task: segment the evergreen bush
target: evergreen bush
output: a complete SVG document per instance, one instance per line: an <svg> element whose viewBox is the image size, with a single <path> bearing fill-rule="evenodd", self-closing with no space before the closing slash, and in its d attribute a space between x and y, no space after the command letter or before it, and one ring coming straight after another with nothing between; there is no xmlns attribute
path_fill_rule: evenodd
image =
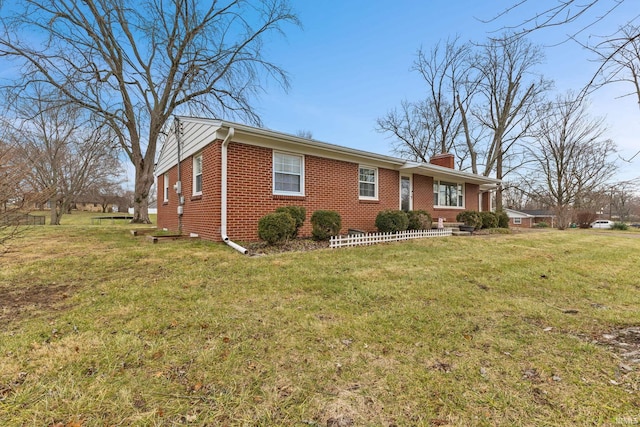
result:
<svg viewBox="0 0 640 427"><path fill-rule="evenodd" d="M312 236L317 240L327 240L332 236L338 235L341 229L341 218L338 212L327 210L317 210L311 215L312 231Z"/></svg>
<svg viewBox="0 0 640 427"><path fill-rule="evenodd" d="M386 210L378 213L375 222L375 224L379 231L384 233L389 232L394 233L407 230L409 223L409 219L406 212L399 210Z"/></svg>
<svg viewBox="0 0 640 427"><path fill-rule="evenodd" d="M284 242L292 236L295 231L295 220L289 213L283 212L279 212L275 213L271 213L264 216L258 221L258 237L272 245Z"/></svg>
<svg viewBox="0 0 640 427"><path fill-rule="evenodd" d="M471 210L461 211L456 217L457 222L462 222L466 225L475 227L476 229L480 229L482 226L482 219L479 212Z"/></svg>
<svg viewBox="0 0 640 427"><path fill-rule="evenodd" d="M492 212L486 211L480 212L480 214L482 222L482 228L485 229L497 228L498 224L498 218L496 214Z"/></svg>
<svg viewBox="0 0 640 427"><path fill-rule="evenodd" d="M407 229L410 230L427 230L431 229L432 225L432 218L430 214L426 211L422 210L416 210L407 212L408 219L409 221Z"/></svg>
<svg viewBox="0 0 640 427"><path fill-rule="evenodd" d="M611 229L616 230L621 230L625 231L629 229L628 225L626 223L622 222L616 222L612 225Z"/></svg>
<svg viewBox="0 0 640 427"><path fill-rule="evenodd" d="M509 218L506 212L504 211L497 211L496 214L498 220L498 224L497 227L500 228L509 228Z"/></svg>
<svg viewBox="0 0 640 427"><path fill-rule="evenodd" d="M284 212L289 214L293 218L295 222L295 228L293 233L291 237L293 238L297 237L299 230L304 223L306 216L306 209L301 206L283 206L277 208L274 212L279 213Z"/></svg>

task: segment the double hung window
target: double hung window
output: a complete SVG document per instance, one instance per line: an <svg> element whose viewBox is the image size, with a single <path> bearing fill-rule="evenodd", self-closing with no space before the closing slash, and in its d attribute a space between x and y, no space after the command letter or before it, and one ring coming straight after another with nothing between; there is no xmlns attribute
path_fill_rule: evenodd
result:
<svg viewBox="0 0 640 427"><path fill-rule="evenodd" d="M203 169L202 158L202 154L198 154L193 157L193 195L202 195L202 173Z"/></svg>
<svg viewBox="0 0 640 427"><path fill-rule="evenodd" d="M363 200L378 200L378 169L374 167L364 166L359 166L359 198Z"/></svg>
<svg viewBox="0 0 640 427"><path fill-rule="evenodd" d="M278 152L273 152L273 193L277 195L285 195L304 196L304 156Z"/></svg>

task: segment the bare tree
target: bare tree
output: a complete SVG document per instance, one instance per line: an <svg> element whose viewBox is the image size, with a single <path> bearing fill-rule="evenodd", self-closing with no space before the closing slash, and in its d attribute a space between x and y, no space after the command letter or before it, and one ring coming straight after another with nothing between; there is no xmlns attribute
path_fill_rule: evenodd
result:
<svg viewBox="0 0 640 427"><path fill-rule="evenodd" d="M32 87L41 81L62 94L64 101L85 109L98 116L111 127L135 169L134 222L148 222L148 193L153 183L157 141L170 117L178 109L187 109L213 115L225 114L241 116L258 125L260 121L252 106L253 98L263 90L265 80L274 79L284 87L289 84L285 72L263 56L265 37L272 33L282 33L285 24L298 22L286 0L224 0L209 2L194 0L154 0L126 2L122 0L31 0L18 3L8 10L0 25L0 56L18 61L23 72L11 86L22 99L32 96Z"/></svg>
<svg viewBox="0 0 640 427"><path fill-rule="evenodd" d="M615 84L622 83L626 85L630 88L624 96L631 96L635 97L640 107L640 27L629 24L620 29L615 37L608 38L594 47L589 49L596 54L601 64L597 75L591 82L592 86L597 87L607 84ZM634 155L625 160L630 162L640 154L640 149Z"/></svg>
<svg viewBox="0 0 640 427"><path fill-rule="evenodd" d="M96 180L93 184L86 189L80 197L80 199L90 202L99 204L103 213L106 213L110 205L113 207L118 203L121 194L124 192L121 187L119 182L115 181L112 179L108 179Z"/></svg>
<svg viewBox="0 0 640 427"><path fill-rule="evenodd" d="M639 183L635 181L625 181L616 183L610 187L608 191L609 195L609 219L617 218L620 221L629 221L635 204L638 198L638 189Z"/></svg>
<svg viewBox="0 0 640 427"><path fill-rule="evenodd" d="M427 92L426 102L423 104L424 116L430 116L433 123L435 142L439 149L440 153L447 153L454 147L456 139L460 133L461 123L459 109L463 104L456 102L461 91L460 87L468 80L469 67L468 60L471 51L469 45L459 43L458 39L446 41L443 50L439 43L429 52L419 49L412 69L420 74L426 84Z"/></svg>
<svg viewBox="0 0 640 427"><path fill-rule="evenodd" d="M16 155L15 148L4 137L0 141L0 255L4 254L8 249L9 242L17 237L20 231L19 222L15 220L17 214L21 213L26 202L25 195L22 190L22 182L25 171L25 166Z"/></svg>
<svg viewBox="0 0 640 427"><path fill-rule="evenodd" d="M558 0L554 3L545 3L529 0L518 0L486 22L496 22L517 15L529 5L534 4L537 11L524 19L516 18L516 23L502 26L512 33L512 38L521 38L534 32L554 27L562 27L566 29L566 39L557 41L558 45L570 40L595 53L600 64L579 95L584 96L604 85L624 81L632 84L634 90L628 94L640 98L640 87L638 80L640 69L638 54L640 43L640 27L637 23L640 17L636 10L637 5L634 1L618 0L591 0L587 1L567 0ZM618 13L627 17L625 22L616 22L612 25L611 20L615 12L621 12L625 5L629 7L628 14ZM606 32L608 36L594 36L592 28L598 25L608 25L612 28ZM639 150L625 161L631 161L640 154ZM601 40L594 44L593 40ZM619 28L618 32L612 29Z"/></svg>
<svg viewBox="0 0 640 427"><path fill-rule="evenodd" d="M50 225L59 225L62 215L70 210L71 203L89 188L99 182L113 181L117 177L120 165L117 156L117 147L113 133L109 127L91 120L92 116L86 117L83 110L74 105L59 105L48 100L40 91L41 98L35 103L30 100L25 100L18 109L15 129L11 136L17 153L29 167L25 179L35 193L39 193L48 200L51 214Z"/></svg>
<svg viewBox="0 0 640 427"><path fill-rule="evenodd" d="M480 75L479 93L482 100L474 111L474 116L490 133L490 140L484 156L484 168L483 175L488 176L494 171L497 179L503 179L510 171L508 156L515 157L514 148L530 131L535 119L534 112L546 91L551 88L551 83L540 76L534 74L535 68L543 61L543 55L539 47L533 45L525 39L515 39L505 36L498 39L492 39L477 56L475 66ZM496 209L502 210L502 186L499 187L496 193ZM521 164L515 164L510 167L515 168Z"/></svg>
<svg viewBox="0 0 640 427"><path fill-rule="evenodd" d="M403 101L399 110L393 110L377 121L377 129L392 135L395 142L394 151L416 160L427 161L434 153L454 151L462 169L470 168L472 172L503 179L512 169L520 165L517 160L522 152L515 149L528 132L536 117L533 112L545 93L551 86L550 82L534 74L535 68L544 59L541 50L524 39L514 39L507 36L498 39L492 39L482 46L476 46L475 51L470 44L459 44L456 40L445 44L442 50L439 45L427 54L420 49L413 69L419 72L426 84L427 96L422 102ZM502 209L502 187L496 193L496 208Z"/></svg>
<svg viewBox="0 0 640 427"><path fill-rule="evenodd" d="M536 31L560 26L564 27L571 26L567 31L565 41L570 39L577 40L581 35L588 34L588 30L597 23L605 20L614 12L623 6L626 0L589 0L585 1L571 0L557 0L553 3L530 0L514 0L513 4L485 22L495 22L517 14L515 23L505 25L502 29L511 33L513 38L519 38L524 37ZM536 11L531 14L525 11L525 18L521 19L523 11L532 3ZM629 24L638 19L637 14L629 15Z"/></svg>
<svg viewBox="0 0 640 427"><path fill-rule="evenodd" d="M394 109L390 111L383 117L377 119L377 131L389 134L393 140L392 144L393 152L405 158L416 161L428 162L431 157L440 152L438 144L434 144L435 138L435 125L432 120L433 115L429 114L427 109L423 104L406 101L402 101L399 109Z"/></svg>
<svg viewBox="0 0 640 427"><path fill-rule="evenodd" d="M529 194L527 183L522 179L515 179L513 180L503 182L503 207L518 210L526 209L526 207L530 204L531 200Z"/></svg>
<svg viewBox="0 0 640 427"><path fill-rule="evenodd" d="M530 147L530 154L535 161L535 169L539 177L532 187L532 193L540 202L555 207L559 228L566 228L571 220L571 209L587 208L591 197L615 172L616 166L611 157L615 152L615 145L610 139L604 139L605 130L603 120L589 117L583 98L571 93L564 96L560 96L552 103L543 108L544 119L537 123L534 142Z"/></svg>
<svg viewBox="0 0 640 427"><path fill-rule="evenodd" d="M448 40L443 46L439 43L428 52L421 47L417 52L411 71L419 73L424 81L426 89L426 97L418 102L402 101L400 109L392 110L377 120L377 130L391 135L394 140L394 151L415 160L426 161L435 154L447 153L455 150L457 139L463 130L460 109L468 105L461 100L467 100L469 96L462 86L468 81L470 45L460 43L458 39Z"/></svg>

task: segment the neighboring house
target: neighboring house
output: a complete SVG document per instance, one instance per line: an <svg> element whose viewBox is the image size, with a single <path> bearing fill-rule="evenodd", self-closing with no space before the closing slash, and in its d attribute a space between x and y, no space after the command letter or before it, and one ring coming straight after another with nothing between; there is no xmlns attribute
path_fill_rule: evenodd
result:
<svg viewBox="0 0 640 427"><path fill-rule="evenodd" d="M550 227L555 227L556 223L555 219L555 215L553 212L545 210L525 210L519 211L511 209L505 209L505 211L509 217L510 226L515 227L521 227L530 228L535 226L540 223L545 223Z"/></svg>
<svg viewBox="0 0 640 427"><path fill-rule="evenodd" d="M534 226L534 217L526 213L507 208L505 211L509 218L509 226L517 228L530 228Z"/></svg>
<svg viewBox="0 0 640 427"><path fill-rule="evenodd" d="M556 216L553 212L554 211L538 209L536 210L523 210L523 212L528 214L533 217L533 222L534 226L541 223L546 223L550 227L554 228L557 225Z"/></svg>
<svg viewBox="0 0 640 427"><path fill-rule="evenodd" d="M211 240L258 241L257 225L260 218L280 206L298 205L306 208L307 218L299 234L308 237L311 233L310 217L315 210L335 210L342 218L342 233L346 233L349 228L376 232L375 218L380 211L388 209L427 210L436 221L439 217L452 222L461 210L490 210L490 194L500 181L466 172L455 170L453 155L448 154L434 157L431 164L419 163L321 142L278 132L220 120L178 117L160 152L156 168L158 195L158 227ZM175 128L182 129L176 136Z"/></svg>

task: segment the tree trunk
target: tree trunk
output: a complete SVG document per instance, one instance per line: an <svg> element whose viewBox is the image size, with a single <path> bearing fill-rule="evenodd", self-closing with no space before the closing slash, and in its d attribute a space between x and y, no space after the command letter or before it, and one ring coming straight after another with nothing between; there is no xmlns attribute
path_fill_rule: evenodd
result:
<svg viewBox="0 0 640 427"><path fill-rule="evenodd" d="M502 180L503 176L503 154L501 144L498 150L498 154L496 164L496 178ZM496 190L496 211L503 211L503 187L501 182L498 186Z"/></svg>
<svg viewBox="0 0 640 427"><path fill-rule="evenodd" d="M564 230L570 225L572 213L569 207L562 205L558 205L554 210L556 217L557 223L556 225L559 230Z"/></svg>
<svg viewBox="0 0 640 427"><path fill-rule="evenodd" d="M60 225L60 219L62 215L62 211L60 209L60 201L56 199L52 199L49 201L50 205L50 225Z"/></svg>
<svg viewBox="0 0 640 427"><path fill-rule="evenodd" d="M154 181L153 172L145 163L143 159L142 161L136 163L136 172L134 194L134 217L131 222L133 223L146 224L150 224L151 222L149 218L148 209L149 192Z"/></svg>

